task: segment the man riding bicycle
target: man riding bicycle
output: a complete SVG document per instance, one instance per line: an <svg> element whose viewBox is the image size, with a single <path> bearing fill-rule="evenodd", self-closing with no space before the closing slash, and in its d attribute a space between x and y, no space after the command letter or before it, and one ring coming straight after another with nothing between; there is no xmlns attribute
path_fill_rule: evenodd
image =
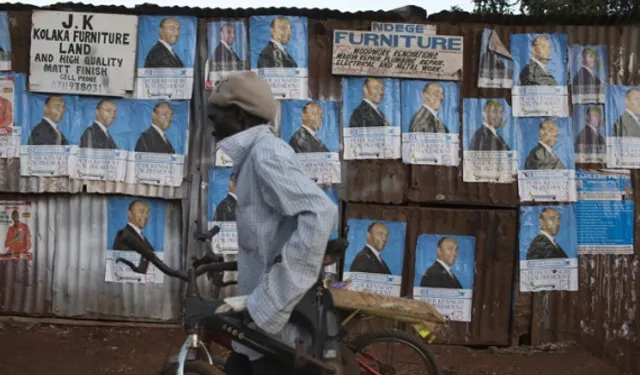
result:
<svg viewBox="0 0 640 375"><path fill-rule="evenodd" d="M274 128L269 123L276 117L278 102L274 99L269 84L252 72L238 72L217 83L208 100L208 115L213 124L213 134L221 150L231 158L235 177L237 202L236 215L238 242L238 283L237 294L246 296L246 308L257 328L293 347L296 340L301 339L309 344L311 339L297 326L288 322L293 309L317 280L323 264L324 253L331 231L337 226L337 207L307 175L291 147L277 136ZM225 372L230 375L292 373L290 369L246 347L234 342L234 351L227 361Z"/></svg>

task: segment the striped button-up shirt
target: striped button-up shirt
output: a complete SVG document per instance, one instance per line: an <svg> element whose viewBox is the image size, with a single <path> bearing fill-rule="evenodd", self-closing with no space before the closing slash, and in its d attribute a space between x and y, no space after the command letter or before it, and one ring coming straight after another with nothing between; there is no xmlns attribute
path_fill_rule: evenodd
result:
<svg viewBox="0 0 640 375"><path fill-rule="evenodd" d="M317 280L322 266L325 249L331 233L337 225L337 207L323 191L308 177L292 148L277 136L270 125L258 125L220 141L220 149L231 158L236 179L237 208L236 215L238 242L238 295L247 295L246 306L253 320L261 330L292 346L297 338L305 339L298 328L288 322L293 309ZM234 342L234 350L248 355L251 360L259 358L259 354ZM281 261L274 265L277 255L281 255Z"/></svg>

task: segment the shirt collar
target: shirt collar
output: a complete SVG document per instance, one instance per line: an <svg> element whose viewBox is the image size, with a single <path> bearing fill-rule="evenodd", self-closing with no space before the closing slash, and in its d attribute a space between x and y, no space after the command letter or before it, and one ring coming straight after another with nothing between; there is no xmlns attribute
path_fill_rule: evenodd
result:
<svg viewBox="0 0 640 375"><path fill-rule="evenodd" d="M316 132L312 130L312 129L307 126L303 124L300 126L305 129L308 132L315 137L316 137Z"/></svg>
<svg viewBox="0 0 640 375"><path fill-rule="evenodd" d="M108 134L108 130L107 130L106 126L105 126L100 122L96 120L95 119L95 123L104 131L104 133Z"/></svg>
<svg viewBox="0 0 640 375"><path fill-rule="evenodd" d="M591 75L595 76L595 75L594 71L590 68L586 66L583 64L581 64L581 67L587 70Z"/></svg>
<svg viewBox="0 0 640 375"><path fill-rule="evenodd" d="M630 114L631 115L633 119L635 119L638 124L640 124L640 119L632 112L630 111L632 110L626 109L626 112ZM46 117L45 118L46 120Z"/></svg>
<svg viewBox="0 0 640 375"><path fill-rule="evenodd" d="M57 124L52 120L45 116L42 118L49 123L54 129L58 130Z"/></svg>
<svg viewBox="0 0 640 375"><path fill-rule="evenodd" d="M375 112L379 112L378 106L371 101L365 98L362 100L364 101L368 104L373 108L377 111Z"/></svg>
<svg viewBox="0 0 640 375"><path fill-rule="evenodd" d="M533 57L530 58L539 65L542 69L546 71L546 65Z"/></svg>
<svg viewBox="0 0 640 375"><path fill-rule="evenodd" d="M142 235L141 229L137 227L137 226L130 222L128 222L128 225L133 228L140 237L144 238L143 233Z"/></svg>
<svg viewBox="0 0 640 375"><path fill-rule="evenodd" d="M231 47L224 41L221 40L221 44L230 51L232 51Z"/></svg>
<svg viewBox="0 0 640 375"><path fill-rule="evenodd" d="M241 164L255 142L259 138L265 135L274 135L276 134L272 126L267 124L259 125L252 127L220 141L219 146L220 150L224 152L229 157L233 163L233 168L237 171L237 167Z"/></svg>
<svg viewBox="0 0 640 375"><path fill-rule="evenodd" d="M595 133L599 133L597 128L590 124L586 124L586 126L592 129Z"/></svg>
<svg viewBox="0 0 640 375"><path fill-rule="evenodd" d="M426 104L423 103L423 107L424 107L432 114L437 118L438 118L438 116L437 112L430 107Z"/></svg>
<svg viewBox="0 0 640 375"><path fill-rule="evenodd" d="M541 234L546 237L555 245L556 243L555 238L545 231L544 230L540 230L540 234Z"/></svg>
<svg viewBox="0 0 640 375"><path fill-rule="evenodd" d="M483 121L483 126L484 126L490 130L493 134L497 136L497 134L496 129L484 122Z"/></svg>
<svg viewBox="0 0 640 375"><path fill-rule="evenodd" d="M445 263L440 260L441 259L436 259L436 260L448 273L452 275L452 271L450 267Z"/></svg>
<svg viewBox="0 0 640 375"><path fill-rule="evenodd" d="M372 247L371 245L367 244L366 245L374 254L379 261L381 260L380 256L379 251Z"/></svg>
<svg viewBox="0 0 640 375"><path fill-rule="evenodd" d="M235 193L229 192L228 191L228 195L229 195L237 201L237 195Z"/></svg>
<svg viewBox="0 0 640 375"><path fill-rule="evenodd" d="M543 142L541 141L539 141L539 145L540 144L549 152L554 155L556 154L554 153L552 148Z"/></svg>
<svg viewBox="0 0 640 375"><path fill-rule="evenodd" d="M171 45L168 44L168 43L161 39L159 39L159 42L163 44L172 54L175 54L173 50Z"/></svg>
<svg viewBox="0 0 640 375"><path fill-rule="evenodd" d="M165 138L165 132L157 126L156 125L152 123L151 126L153 128L164 138Z"/></svg>
<svg viewBox="0 0 640 375"><path fill-rule="evenodd" d="M277 46L281 51L286 52L286 51L283 45L273 39L271 39L271 42Z"/></svg>

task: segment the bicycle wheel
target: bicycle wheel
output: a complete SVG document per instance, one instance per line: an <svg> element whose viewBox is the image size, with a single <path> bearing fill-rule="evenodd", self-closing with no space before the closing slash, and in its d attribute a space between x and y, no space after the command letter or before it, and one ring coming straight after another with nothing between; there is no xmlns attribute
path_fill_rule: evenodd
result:
<svg viewBox="0 0 640 375"><path fill-rule="evenodd" d="M360 365L361 374L375 374L379 375L388 374L398 374L403 373L414 374L425 373L429 375L440 375L435 357L431 351L423 341L417 336L404 331L389 329L381 329L374 331L365 333L356 337L348 344L358 356L357 359ZM403 367L402 369L396 369L393 364L387 365L383 365L377 357L383 356L370 354L368 348L376 344L381 343L398 344L406 346L416 352L417 352L421 360L417 367L423 372L410 371ZM400 352L401 358L406 359L408 353L405 349ZM390 348L379 352L386 354L392 353Z"/></svg>
<svg viewBox="0 0 640 375"><path fill-rule="evenodd" d="M184 368L184 375L224 375L224 372L216 367L208 363L203 361L196 360L194 361L186 361ZM172 363L165 366L157 375L175 375L177 370L177 363Z"/></svg>

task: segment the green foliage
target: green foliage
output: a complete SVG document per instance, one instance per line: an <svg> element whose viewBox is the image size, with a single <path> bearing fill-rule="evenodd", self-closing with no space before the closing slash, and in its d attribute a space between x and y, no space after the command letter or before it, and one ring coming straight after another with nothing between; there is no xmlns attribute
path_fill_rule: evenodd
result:
<svg viewBox="0 0 640 375"><path fill-rule="evenodd" d="M576 15L621 15L633 13L639 9L638 0L474 0L474 13L486 13L511 14L518 10L523 14L530 15L563 15L567 16Z"/></svg>

